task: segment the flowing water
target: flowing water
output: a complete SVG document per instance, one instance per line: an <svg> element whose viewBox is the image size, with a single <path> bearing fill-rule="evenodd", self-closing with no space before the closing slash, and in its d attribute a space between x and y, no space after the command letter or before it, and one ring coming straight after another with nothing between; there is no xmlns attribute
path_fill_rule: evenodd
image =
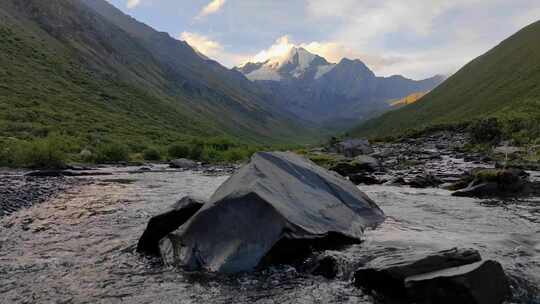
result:
<svg viewBox="0 0 540 304"><path fill-rule="evenodd" d="M184 272L162 266L158 261L149 260L135 253L134 248L150 217L159 213L181 197L189 194L208 198L228 176L208 176L199 172L162 170L133 174L126 169L104 168L113 171L113 176L87 177L94 182L75 187L55 198L0 219L0 303L372 303L371 298L352 286L346 273L334 280L297 273L294 268L285 266L258 273L229 276ZM455 247L471 247L479 250L483 257L500 261L511 279L516 303L540 303L540 198L517 202L485 201L453 197L446 190L401 188L386 186L361 186L362 190L378 203L389 219L378 229L366 233L365 242L337 253L351 265L382 255L401 251L408 252L430 251Z"/></svg>

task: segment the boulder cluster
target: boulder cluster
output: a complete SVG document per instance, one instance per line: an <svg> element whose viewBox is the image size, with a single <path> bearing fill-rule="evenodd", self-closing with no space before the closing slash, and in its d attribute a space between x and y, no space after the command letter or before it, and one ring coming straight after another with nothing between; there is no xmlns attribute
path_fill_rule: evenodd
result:
<svg viewBox="0 0 540 304"><path fill-rule="evenodd" d="M259 270L275 264L298 265L297 270L334 280L343 271L344 260L330 253L349 245L361 243L364 229L376 227L385 220L384 213L372 200L347 179L336 173L325 169L304 158L292 153L278 152L268 153L255 153L250 162L230 177L213 195L207 202L193 197L185 197L175 204L166 212L152 218L138 243L137 250L142 253L161 257L164 263L192 271L235 273ZM452 249L438 252L396 253L375 258L357 266L352 276L353 284L384 303L503 303L511 294L508 281L500 264L491 260L482 260L478 252L471 249ZM378 170L380 163L362 155L362 164L351 164L365 170ZM351 168L341 165L334 170L346 175ZM416 182L434 184L429 176Z"/></svg>

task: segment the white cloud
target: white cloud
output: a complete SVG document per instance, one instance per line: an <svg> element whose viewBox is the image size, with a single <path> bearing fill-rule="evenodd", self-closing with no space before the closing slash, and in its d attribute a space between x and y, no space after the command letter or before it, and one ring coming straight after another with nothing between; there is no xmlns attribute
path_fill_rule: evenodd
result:
<svg viewBox="0 0 540 304"><path fill-rule="evenodd" d="M211 40L211 39L203 35L195 33L189 32L182 32L180 35L180 39L185 41L191 46L201 53L208 57L217 57L223 52L224 48L219 42Z"/></svg>
<svg viewBox="0 0 540 304"><path fill-rule="evenodd" d="M196 27L200 33L212 33L212 38L201 35L209 41L191 39L190 43L209 56L230 67L246 61L261 61L284 54L294 46L300 46L333 62L338 62L343 57L362 60L378 75L385 76L399 74L418 79L438 74L451 74L469 61L487 51L525 25L540 18L540 9L537 0L416 0L405 1L385 0L307 0L303 3L259 0L227 2L228 8L236 13L237 18L223 18L217 15L210 29L201 24ZM209 4L198 14L198 19L221 10L225 2L207 0ZM281 37L273 43L269 42L276 37ZM201 8L196 4L195 10Z"/></svg>
<svg viewBox="0 0 540 304"><path fill-rule="evenodd" d="M200 19L207 16L215 13L219 11L224 5L226 1L227 0L213 0L201 10L199 14L197 15L196 19Z"/></svg>
<svg viewBox="0 0 540 304"><path fill-rule="evenodd" d="M219 42L212 39L204 35L198 33L188 32L182 32L178 38L185 41L192 47L205 56L212 59L216 60L222 64L228 67L232 67L240 64L246 61L246 59L249 57L244 55L240 54L231 53L226 51L224 46Z"/></svg>
<svg viewBox="0 0 540 304"><path fill-rule="evenodd" d="M127 7L131 9L131 8L135 8L137 6L141 3L141 0L128 0L127 3Z"/></svg>
<svg viewBox="0 0 540 304"><path fill-rule="evenodd" d="M250 59L250 61L255 62L263 62L271 58L279 57L284 55L288 53L291 48L295 46L290 40L290 38L288 35L284 35L276 40L275 43L268 48L259 52Z"/></svg>

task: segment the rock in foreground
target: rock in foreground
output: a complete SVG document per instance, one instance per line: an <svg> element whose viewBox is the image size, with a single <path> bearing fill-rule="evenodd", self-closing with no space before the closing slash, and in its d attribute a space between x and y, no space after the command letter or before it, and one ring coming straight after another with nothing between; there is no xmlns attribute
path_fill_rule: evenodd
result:
<svg viewBox="0 0 540 304"><path fill-rule="evenodd" d="M359 242L365 228L379 224L384 220L384 214L373 201L350 182L338 175L328 171L301 157L291 153L276 152L272 153L258 153L253 156L250 163L243 167L220 187L205 206L184 225L161 241L160 247L162 256L167 264L173 264L194 270L201 269L216 272L233 272L250 271L273 262L292 257L310 248L328 248L350 243Z"/></svg>
<svg viewBox="0 0 540 304"><path fill-rule="evenodd" d="M170 210L166 212L151 218L143 234L139 240L137 247L137 252L153 255L159 255L159 241L164 237L178 228L193 216L205 203L203 200L187 196L186 196L173 205Z"/></svg>
<svg viewBox="0 0 540 304"><path fill-rule="evenodd" d="M494 261L481 261L480 255L477 251L468 249L463 250L451 249L420 257L416 254L407 255L399 254L377 258L355 272L354 277L355 286L375 292L391 302L399 301L401 303L461 303L465 304L482 303L501 303L511 295L507 279L500 264Z"/></svg>
<svg viewBox="0 0 540 304"><path fill-rule="evenodd" d="M501 265L497 262L490 260L420 275L407 278L406 283L408 294L412 302L417 303L427 303L452 304L456 303L469 304L499 304L505 302L511 295L509 284Z"/></svg>

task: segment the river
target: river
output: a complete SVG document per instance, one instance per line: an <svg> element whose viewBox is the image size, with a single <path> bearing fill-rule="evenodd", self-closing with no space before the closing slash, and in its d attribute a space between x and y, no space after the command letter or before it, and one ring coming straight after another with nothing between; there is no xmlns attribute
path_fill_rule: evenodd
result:
<svg viewBox="0 0 540 304"><path fill-rule="evenodd" d="M142 257L133 250L150 217L159 213L175 201L188 194L207 198L227 179L227 175L206 175L200 172L168 170L155 165L152 171L133 174L134 168L104 168L100 170L113 172L110 176L84 177L90 181L70 188L54 198L27 209L23 209L0 219L0 303L373 303L371 298L352 286L349 275L345 272L337 279L331 280L299 273L292 267L284 266L257 273L229 276L185 272L161 266L159 262ZM509 202L452 197L448 191L437 189L418 189L388 186L360 186L384 210L388 218L379 228L366 232L364 242L337 253L351 265L376 256L406 252L430 251L455 247L478 249L485 259L493 259L500 262L511 279L515 303L540 303L540 198Z"/></svg>

